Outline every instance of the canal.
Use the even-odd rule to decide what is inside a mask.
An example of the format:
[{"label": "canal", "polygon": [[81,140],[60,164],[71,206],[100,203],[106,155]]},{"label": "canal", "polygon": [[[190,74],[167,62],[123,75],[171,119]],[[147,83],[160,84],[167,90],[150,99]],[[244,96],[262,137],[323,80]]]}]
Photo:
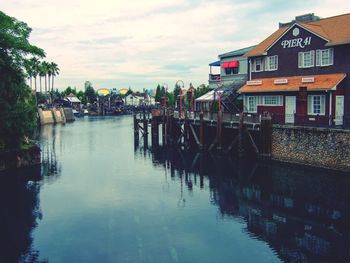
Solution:
[{"label": "canal", "polygon": [[134,142],[132,116],[92,118],[85,117],[66,125],[46,126],[41,129],[39,140],[42,151],[42,165],[28,169],[2,173],[0,177],[0,262],[209,262],[350,262],[350,178],[344,174],[323,170],[267,162],[241,161],[231,158],[199,154],[161,147],[154,149]]}]

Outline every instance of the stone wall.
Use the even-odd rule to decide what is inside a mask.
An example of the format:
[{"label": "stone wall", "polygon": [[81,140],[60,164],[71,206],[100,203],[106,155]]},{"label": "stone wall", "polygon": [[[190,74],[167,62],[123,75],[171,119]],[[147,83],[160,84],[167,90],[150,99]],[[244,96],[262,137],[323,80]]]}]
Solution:
[{"label": "stone wall", "polygon": [[295,127],[279,126],[275,125],[273,128],[272,139],[272,159],[282,161],[295,163],[346,171],[350,171],[350,131],[346,130],[329,129],[325,128]]}]

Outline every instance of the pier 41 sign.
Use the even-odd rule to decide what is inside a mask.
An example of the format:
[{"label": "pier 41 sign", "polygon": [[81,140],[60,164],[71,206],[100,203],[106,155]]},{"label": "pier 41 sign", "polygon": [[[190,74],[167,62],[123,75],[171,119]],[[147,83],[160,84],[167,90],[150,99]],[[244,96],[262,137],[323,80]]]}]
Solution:
[{"label": "pier 41 sign", "polygon": [[311,37],[307,37],[305,38],[297,38],[289,40],[283,40],[281,43],[281,44],[283,47],[284,48],[291,48],[298,47],[303,48],[311,44]]}]

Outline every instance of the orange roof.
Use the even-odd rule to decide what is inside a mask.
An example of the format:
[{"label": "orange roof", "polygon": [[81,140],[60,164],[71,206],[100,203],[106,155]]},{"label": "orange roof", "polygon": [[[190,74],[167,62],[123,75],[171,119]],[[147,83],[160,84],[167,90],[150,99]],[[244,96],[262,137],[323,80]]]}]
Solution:
[{"label": "orange roof", "polygon": [[[261,81],[261,84],[256,83],[256,85],[249,85],[247,84],[240,88],[238,92],[240,93],[263,92],[279,92],[298,91],[300,86],[307,87],[307,91],[316,91],[329,90],[336,89],[337,85],[346,77],[346,74],[343,73],[339,74],[328,74],[324,75],[304,76],[282,77],[274,78],[254,79],[253,81],[257,82]],[[282,82],[288,82],[284,84],[276,84],[275,80]],[[304,79],[304,82],[301,80]]]},{"label": "orange roof", "polygon": [[[346,44],[350,43],[350,13],[347,14],[331,17],[305,23],[297,22],[295,23],[320,36],[328,40],[327,46]],[[294,24],[293,25],[280,28],[254,48],[246,53],[245,56],[249,57],[262,55],[285,33],[291,28]]]}]

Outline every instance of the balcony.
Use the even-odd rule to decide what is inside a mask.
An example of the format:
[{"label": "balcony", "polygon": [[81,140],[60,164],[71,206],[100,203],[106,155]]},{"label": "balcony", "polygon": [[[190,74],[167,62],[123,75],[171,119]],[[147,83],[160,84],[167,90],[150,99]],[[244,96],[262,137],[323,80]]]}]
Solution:
[{"label": "balcony", "polygon": [[212,89],[217,88],[219,83],[221,82],[221,75],[219,74],[209,74],[209,88]]}]

